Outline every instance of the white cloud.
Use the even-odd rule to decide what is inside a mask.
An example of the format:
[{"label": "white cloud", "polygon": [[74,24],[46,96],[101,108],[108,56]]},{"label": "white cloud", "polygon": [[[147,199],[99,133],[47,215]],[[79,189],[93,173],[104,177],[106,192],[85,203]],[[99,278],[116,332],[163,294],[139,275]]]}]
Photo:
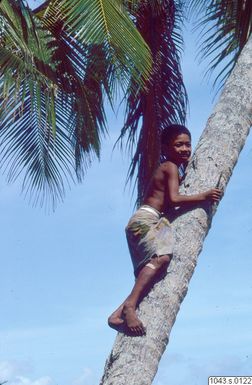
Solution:
[{"label": "white cloud", "polygon": [[53,382],[50,376],[46,376],[40,377],[36,379],[32,379],[26,376],[31,370],[31,366],[28,362],[6,361],[0,361],[0,383],[5,381],[8,383],[5,385],[51,385]]},{"label": "white cloud", "polygon": [[9,381],[19,374],[23,374],[28,368],[29,367],[28,363],[24,362],[9,361],[5,360],[6,361],[0,361],[0,382],[6,381],[8,380]]},{"label": "white cloud", "polygon": [[248,367],[251,365],[251,358],[243,358],[236,356],[228,356],[218,360],[210,359],[204,363],[198,363],[195,359],[195,361],[191,360],[188,364],[187,368],[188,372],[186,378],[190,378],[194,379],[195,385],[200,385],[207,382],[207,378],[210,376],[250,376],[251,372]]},{"label": "white cloud", "polygon": [[32,379],[22,376],[16,376],[12,381],[8,382],[8,385],[51,385],[53,382],[51,378],[49,376],[41,377],[35,380],[30,380]]},{"label": "white cloud", "polygon": [[[6,381],[6,385],[54,385],[57,383],[49,376],[42,376],[37,378],[31,375],[33,369],[30,363],[28,362],[6,360],[4,361],[0,361],[0,384]],[[76,376],[73,381],[69,381],[71,385],[97,385],[100,379],[98,374],[88,367],[84,367],[79,375]]]},{"label": "white cloud", "polygon": [[174,353],[170,355],[166,360],[161,363],[156,379],[154,381],[153,385],[160,385],[167,384],[180,385],[189,384],[198,385],[207,384],[208,376],[247,376],[251,375],[252,357],[248,355],[242,357],[231,355],[219,358],[220,359],[209,356],[204,358],[197,356],[188,356]]},{"label": "white cloud", "polygon": [[91,369],[86,367],[85,367],[82,372],[80,376],[75,379],[72,383],[72,385],[93,385],[97,384],[98,380]]}]

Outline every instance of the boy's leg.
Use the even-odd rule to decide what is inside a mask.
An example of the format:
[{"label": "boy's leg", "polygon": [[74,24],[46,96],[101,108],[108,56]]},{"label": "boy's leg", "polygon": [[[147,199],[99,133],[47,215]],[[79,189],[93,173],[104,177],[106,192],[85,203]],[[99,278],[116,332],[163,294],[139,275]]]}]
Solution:
[{"label": "boy's leg", "polygon": [[120,330],[125,324],[130,332],[136,335],[142,335],[145,333],[145,329],[142,323],[139,319],[136,314],[136,307],[143,295],[146,295],[150,289],[153,282],[158,275],[167,268],[172,257],[168,255],[164,255],[159,257],[153,258],[150,263],[143,267],[139,273],[134,286],[130,294],[118,309],[109,317],[108,322],[110,326],[120,331]]}]

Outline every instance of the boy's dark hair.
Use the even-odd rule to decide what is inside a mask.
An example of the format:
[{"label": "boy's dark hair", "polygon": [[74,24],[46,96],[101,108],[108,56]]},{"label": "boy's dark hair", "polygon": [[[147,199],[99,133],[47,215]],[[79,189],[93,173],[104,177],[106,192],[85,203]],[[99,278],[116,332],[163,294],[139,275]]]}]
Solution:
[{"label": "boy's dark hair", "polygon": [[190,132],[185,126],[177,124],[173,124],[166,127],[165,128],[162,132],[161,135],[161,144],[168,144],[174,137],[179,135],[182,134],[187,134],[191,140],[191,134]]}]

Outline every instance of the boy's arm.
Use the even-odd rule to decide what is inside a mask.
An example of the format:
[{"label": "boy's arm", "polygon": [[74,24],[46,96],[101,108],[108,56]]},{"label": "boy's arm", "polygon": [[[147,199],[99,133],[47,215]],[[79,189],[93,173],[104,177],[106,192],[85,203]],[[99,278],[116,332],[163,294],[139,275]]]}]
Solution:
[{"label": "boy's arm", "polygon": [[167,162],[166,169],[165,171],[167,175],[167,190],[168,200],[171,206],[187,206],[198,203],[206,201],[217,202],[221,199],[222,192],[220,189],[215,188],[198,194],[190,195],[183,195],[179,194],[179,187],[178,170],[175,164],[171,162]]}]

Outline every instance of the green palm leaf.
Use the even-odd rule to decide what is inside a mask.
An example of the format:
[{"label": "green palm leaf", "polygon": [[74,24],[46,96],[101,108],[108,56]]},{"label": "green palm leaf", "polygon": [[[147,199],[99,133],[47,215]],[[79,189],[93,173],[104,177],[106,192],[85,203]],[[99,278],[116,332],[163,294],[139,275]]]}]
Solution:
[{"label": "green palm leaf", "polygon": [[102,45],[106,51],[110,63],[116,67],[117,72],[117,76],[122,84],[128,82],[132,76],[137,83],[143,86],[145,81],[149,77],[152,62],[150,50],[144,40],[136,29],[133,23],[125,9],[122,1],[116,0],[53,0],[48,2],[48,6],[44,12],[49,23],[59,20],[63,20],[66,31],[81,43],[85,45]]},{"label": "green palm leaf", "polygon": [[[2,144],[1,165],[9,165],[8,178],[10,181],[21,172],[24,167],[29,168],[30,164],[28,160],[32,153],[31,148],[28,143],[34,148],[38,143],[27,142],[23,145],[20,133],[24,133],[28,126],[31,130],[33,118],[32,110],[36,106],[41,134],[42,134],[41,124],[43,113],[41,102],[41,94],[43,93],[45,97],[47,107],[45,117],[44,126],[49,126],[55,134],[55,124],[54,93],[57,87],[57,78],[51,60],[54,51],[50,45],[52,38],[48,32],[44,31],[40,25],[34,21],[30,12],[22,2],[9,1],[3,0],[0,7],[1,40],[0,41],[0,93],[2,97],[0,105],[0,116],[1,120],[0,131]],[[48,182],[48,175],[44,172],[40,176]],[[44,133],[39,139],[45,140],[46,136]],[[28,104],[31,110],[30,113],[27,108]],[[35,157],[39,156],[38,153],[34,153]],[[29,122],[28,117],[29,113],[31,121]],[[20,154],[19,159],[16,154]]]},{"label": "green palm leaf", "polygon": [[[97,155],[100,147],[99,126],[103,133],[105,121],[101,95],[97,98],[96,91],[92,93],[85,81],[83,72],[87,78],[86,68],[89,66],[87,58],[83,68],[78,64],[78,68],[74,67],[75,61],[70,59],[77,56],[77,50],[83,58],[83,48],[76,43],[72,54],[67,56],[61,46],[55,45],[55,40],[52,33],[48,31],[40,21],[20,2],[3,0],[0,7],[1,38],[0,43],[0,133],[2,146],[1,159],[1,165],[7,174],[8,180],[11,181],[21,174],[24,179],[23,187],[27,193],[34,197],[34,202],[43,202],[51,199],[53,204],[64,196],[64,186],[69,179],[73,179],[76,172],[79,179],[88,164],[90,164],[92,152]],[[89,84],[93,78],[92,74],[88,74]],[[65,40],[63,48],[70,48]],[[98,108],[94,112],[93,104]],[[94,89],[94,80],[92,85]]]},{"label": "green palm leaf", "polygon": [[251,33],[252,21],[252,2],[248,0],[190,0],[190,5],[192,10],[196,15],[198,19],[196,27],[201,29],[201,39],[200,54],[202,59],[210,59],[210,67],[207,73],[211,73],[218,67],[223,67],[215,80],[215,84],[219,83],[220,88],[223,85],[225,80],[233,68],[238,57],[241,51],[248,39]]},{"label": "green palm leaf", "polygon": [[[64,13],[66,2],[48,1],[34,11],[50,30],[57,40],[60,48],[59,53],[66,52],[65,60],[60,60],[60,72],[73,73],[71,65],[81,79],[88,92],[91,102],[87,104],[87,111],[91,113],[80,119],[83,109],[78,96],[75,107],[79,109],[79,115],[72,123],[73,140],[75,144],[76,164],[77,174],[81,175],[82,153],[82,146],[85,141],[85,133],[92,130],[93,124],[96,120],[96,127],[103,133],[105,121],[103,106],[103,95],[105,91],[111,103],[118,81],[126,89],[129,85],[129,79],[134,78],[134,88],[143,84],[143,78],[147,75],[146,68],[138,67],[138,64],[132,66],[132,61],[130,54],[131,46],[135,53],[140,54],[138,44],[134,48],[135,41],[142,44],[143,40],[139,33],[132,29],[133,23],[126,14],[121,15],[122,11],[115,2],[92,2],[82,1],[69,4],[68,13]],[[117,15],[118,19],[110,19],[108,4],[112,7],[112,15],[115,10],[120,11],[120,15]],[[148,68],[150,68],[149,52],[144,52],[144,61],[136,56],[137,61],[142,65],[148,58]],[[120,36],[116,30],[121,24],[124,19],[126,30]],[[121,47],[127,52],[126,56],[127,60],[126,64],[122,62]],[[81,121],[88,126],[83,129],[76,129],[76,123]],[[109,25],[112,31],[111,38],[104,28],[104,24]],[[100,21],[93,23],[95,14]],[[72,16],[81,15],[77,21]],[[88,26],[87,31],[83,29],[87,22]],[[132,33],[138,37],[132,39]],[[117,41],[118,37],[124,41]],[[131,39],[130,44],[126,39]],[[137,71],[143,71],[142,75]]]},{"label": "green palm leaf", "polygon": [[3,0],[0,6],[0,25],[1,29],[0,44],[0,134],[2,141],[1,164],[11,181],[21,174],[24,179],[23,189],[37,201],[44,201],[51,198],[54,203],[63,197],[65,183],[76,176],[78,180],[82,179],[85,170],[92,160],[93,155],[99,157],[101,138],[106,132],[106,122],[104,110],[104,99],[105,93],[111,102],[119,83],[126,89],[132,87],[142,89],[151,68],[150,51],[125,10],[121,2],[112,0],[105,1],[81,2],[86,5],[85,12],[77,14],[82,8],[80,2],[58,1],[47,1],[33,13],[24,5],[23,1]]},{"label": "green palm leaf", "polygon": [[74,147],[75,156],[76,174],[79,180],[81,180],[87,165],[90,164],[90,160],[89,153],[94,152],[99,158],[100,150],[101,138],[106,132],[106,121],[104,109],[104,94],[106,94],[112,104],[112,92],[115,81],[114,68],[109,62],[105,51],[102,46],[84,45],[67,33],[62,22],[57,19],[48,19],[47,7],[44,4],[35,11],[39,16],[41,21],[50,31],[57,42],[57,48],[54,54],[54,60],[58,63],[57,70],[59,81],[65,92],[72,95],[72,115],[67,128],[70,134],[71,142]]}]

